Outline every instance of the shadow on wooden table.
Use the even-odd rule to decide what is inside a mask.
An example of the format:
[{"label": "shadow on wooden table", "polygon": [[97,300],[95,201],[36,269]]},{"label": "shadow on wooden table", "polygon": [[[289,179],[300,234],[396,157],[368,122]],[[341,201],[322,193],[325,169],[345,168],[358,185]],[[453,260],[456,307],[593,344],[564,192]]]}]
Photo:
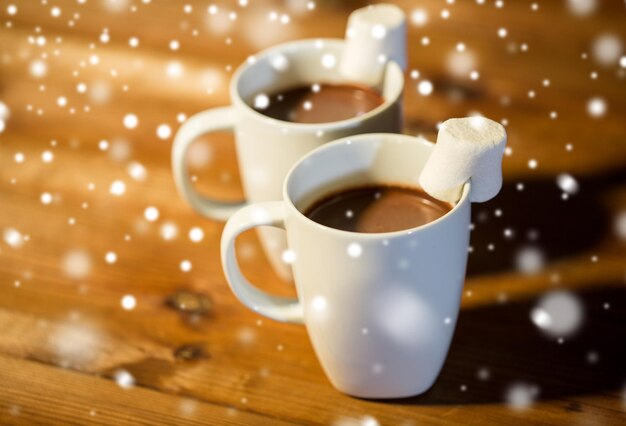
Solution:
[{"label": "shadow on wooden table", "polygon": [[[387,401],[395,404],[442,405],[493,403],[505,402],[506,391],[513,383],[524,383],[539,387],[539,399],[557,399],[575,395],[593,394],[621,389],[626,385],[626,348],[623,344],[626,339],[626,288],[617,288],[613,285],[596,290],[574,293],[583,304],[585,312],[584,322],[577,334],[560,343],[554,338],[547,338],[531,321],[529,316],[536,300],[495,305],[462,311],[448,357],[441,374],[434,386],[425,394],[412,398]],[[577,403],[571,403],[565,408],[576,411],[582,409]],[[466,391],[461,390],[462,385],[466,385]]]},{"label": "shadow on wooden table", "polygon": [[[473,251],[469,256],[468,269],[469,276],[516,269],[516,256],[526,248],[537,251],[548,262],[574,255],[590,250],[602,239],[607,237],[610,225],[610,216],[600,198],[606,192],[626,183],[626,171],[618,170],[596,177],[576,180],[578,188],[577,192],[563,199],[563,192],[557,185],[556,179],[514,181],[505,183],[499,195],[494,199],[486,203],[473,205],[472,221],[475,226],[471,240]],[[522,183],[522,190],[517,186]]]}]

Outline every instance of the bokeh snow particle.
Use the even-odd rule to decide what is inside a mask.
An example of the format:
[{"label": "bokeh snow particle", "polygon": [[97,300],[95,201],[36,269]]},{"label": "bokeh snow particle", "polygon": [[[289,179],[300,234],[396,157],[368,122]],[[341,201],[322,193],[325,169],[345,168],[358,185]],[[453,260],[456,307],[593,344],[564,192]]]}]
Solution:
[{"label": "bokeh snow particle", "polygon": [[110,85],[107,81],[97,80],[92,82],[88,94],[89,99],[94,103],[99,105],[106,104],[110,100],[112,91]]},{"label": "bokeh snow particle", "polygon": [[411,13],[411,21],[413,25],[420,27],[425,25],[428,21],[428,14],[425,9],[418,8],[420,9],[414,9]]},{"label": "bokeh snow particle", "polygon": [[535,385],[519,382],[521,383],[515,383],[508,387],[505,394],[506,401],[509,407],[516,410],[521,410],[529,408],[532,405],[539,395],[539,387]]},{"label": "bokeh snow particle", "polygon": [[336,56],[332,54],[328,53],[327,53],[323,55],[322,54],[321,61],[323,67],[328,69],[333,68],[336,66],[337,60]]},{"label": "bokeh snow particle", "polygon": [[48,163],[52,162],[54,158],[54,154],[50,151],[46,150],[47,151],[42,152],[41,158],[44,163]]},{"label": "bokeh snow particle", "polygon": [[65,253],[62,259],[61,264],[62,269],[66,276],[70,278],[79,280],[87,277],[91,270],[92,264],[91,257],[87,251],[80,249],[74,249]]},{"label": "bokeh snow particle", "polygon": [[[102,333],[87,322],[80,319],[80,315],[74,318],[62,323],[52,329],[47,341],[48,346],[54,355],[58,364],[67,367],[84,367],[93,363],[101,352],[103,339]],[[71,314],[78,314],[75,311]]]},{"label": "bokeh snow particle", "polygon": [[357,258],[361,256],[363,250],[361,245],[357,243],[352,243],[348,245],[347,249],[347,253],[349,257],[353,258]]},{"label": "bokeh snow particle", "polygon": [[193,227],[189,232],[189,237],[192,242],[197,243],[202,241],[204,237],[204,232],[201,228],[197,227]]},{"label": "bokeh snow particle", "polygon": [[114,379],[118,385],[123,389],[128,389],[132,388],[135,384],[135,378],[131,373],[123,369],[119,369],[114,374]]},{"label": "bokeh snow particle", "polygon": [[621,39],[615,34],[603,34],[595,39],[592,48],[593,56],[597,63],[604,66],[612,66],[616,64],[623,52],[623,45]]},{"label": "bokeh snow particle", "polygon": [[464,46],[462,50],[459,50],[457,45],[457,50],[451,52],[447,55],[446,66],[449,73],[454,76],[460,78],[471,74],[471,73],[476,67],[476,63],[475,56],[470,52],[466,51]]},{"label": "bokeh snow particle", "polygon": [[312,298],[311,303],[311,307],[313,310],[318,312],[323,311],[327,308],[327,299],[321,296],[316,296]]},{"label": "bokeh snow particle", "polygon": [[625,241],[626,241],[626,210],[624,210],[617,214],[617,215],[614,222],[614,229],[617,236],[620,240]]},{"label": "bokeh snow particle", "polygon": [[158,209],[154,206],[150,206],[146,208],[144,212],[144,216],[149,222],[153,222],[157,220],[158,219],[160,214]]},{"label": "bokeh snow particle", "polygon": [[590,116],[594,118],[598,118],[602,117],[606,114],[607,110],[607,106],[606,102],[603,98],[597,97],[592,97],[587,103],[587,111]]},{"label": "bokeh snow particle", "polygon": [[105,259],[106,263],[111,264],[112,264],[116,263],[117,259],[117,254],[114,252],[110,251],[105,254]]},{"label": "bokeh snow particle", "polygon": [[116,162],[125,162],[130,156],[132,152],[132,145],[128,140],[124,139],[117,139],[112,141],[108,149],[107,149],[109,157]]},{"label": "bokeh snow particle", "polygon": [[387,34],[387,31],[384,25],[380,24],[376,24],[374,25],[373,25],[371,30],[371,34],[374,39],[381,40],[385,38]]},{"label": "bokeh snow particle", "polygon": [[560,290],[548,293],[542,296],[530,313],[531,319],[533,323],[550,337],[567,337],[578,331],[583,321],[583,307],[581,301],[572,293]]},{"label": "bokeh snow particle", "polygon": [[239,343],[246,346],[250,345],[256,341],[257,335],[256,331],[249,327],[244,326],[244,327],[239,328],[237,332],[236,337]]},{"label": "bokeh snow particle", "polygon": [[170,61],[166,66],[166,74],[169,78],[174,79],[176,79],[182,76],[184,72],[184,70],[183,66],[180,62],[176,61]]},{"label": "bokeh snow particle", "polygon": [[289,67],[290,64],[288,59],[285,55],[281,54],[277,54],[271,58],[270,61],[271,66],[277,71],[281,72],[285,72]]},{"label": "bokeh snow particle", "polygon": [[545,257],[543,251],[539,248],[535,246],[527,246],[519,249],[515,256],[515,264],[518,271],[525,274],[534,274],[539,272],[543,268],[545,261]]},{"label": "bokeh snow particle", "polygon": [[127,164],[127,172],[131,177],[133,179],[137,181],[144,181],[147,176],[147,171],[145,167],[139,162],[134,161]]},{"label": "bokeh snow particle", "polygon": [[376,296],[376,305],[372,307],[374,317],[378,324],[380,330],[384,332],[388,338],[402,346],[417,347],[428,343],[439,328],[439,324],[443,324],[440,318],[438,319],[429,303],[402,283],[396,284],[390,283]]},{"label": "bokeh snow particle", "polygon": [[10,114],[10,110],[9,108],[4,102],[0,101],[0,120],[6,120],[9,118]]},{"label": "bokeh snow particle", "polygon": [[262,109],[266,109],[270,104],[270,100],[269,97],[265,94],[258,94],[254,99],[254,108],[264,110]]},{"label": "bokeh snow particle", "polygon": [[53,200],[53,199],[52,195],[49,192],[45,192],[41,194],[40,199],[40,200],[42,204],[46,205],[50,204]]},{"label": "bokeh snow particle", "polygon": [[417,85],[417,89],[419,93],[423,96],[427,96],[431,94],[432,93],[434,88],[432,83],[431,82],[427,80],[423,80]]},{"label": "bokeh snow particle", "polygon": [[128,129],[132,129],[136,128],[139,122],[138,118],[135,114],[129,113],[124,116],[123,121],[124,126]]},{"label": "bokeh snow particle", "polygon": [[17,248],[21,247],[24,243],[24,237],[20,231],[14,228],[6,228],[3,233],[3,238],[5,243],[13,248]]},{"label": "bokeh snow particle", "polygon": [[572,14],[583,17],[590,15],[597,9],[598,4],[598,0],[567,0],[567,5],[568,9]]},{"label": "bokeh snow particle", "polygon": [[192,399],[183,399],[180,403],[178,407],[180,414],[185,417],[190,417],[194,415],[199,405],[199,401]]},{"label": "bokeh snow particle", "polygon": [[163,239],[167,241],[168,241],[172,240],[176,238],[178,234],[178,228],[176,224],[172,222],[165,222],[160,228],[160,234]]},{"label": "bokeh snow particle", "polygon": [[571,175],[567,173],[562,173],[557,176],[557,184],[562,191],[570,195],[576,194],[579,189],[579,185],[577,180]]},{"label": "bokeh snow particle", "polygon": [[283,251],[282,255],[282,259],[284,263],[289,265],[294,263],[296,259],[296,254],[294,250],[290,249],[287,249]]},{"label": "bokeh snow particle", "polygon": [[121,301],[121,305],[124,310],[133,310],[136,306],[136,298],[132,295],[126,295],[122,297]]},{"label": "bokeh snow particle", "polygon": [[125,183],[123,181],[119,180],[114,180],[116,181],[113,181],[110,187],[109,191],[112,195],[119,196],[123,195],[125,193],[126,187]]},{"label": "bokeh snow particle", "polygon": [[36,78],[40,78],[46,75],[47,73],[48,68],[46,63],[42,60],[36,60],[32,62],[31,63],[29,67],[30,75]]},{"label": "bokeh snow particle", "polygon": [[172,133],[172,130],[170,126],[166,124],[162,124],[157,127],[157,131],[156,132],[158,137],[163,140],[169,139]]},{"label": "bokeh snow particle", "polygon": [[592,365],[594,365],[598,363],[599,359],[599,353],[595,351],[589,351],[586,356],[587,362]]},{"label": "bokeh snow particle", "polygon": [[188,260],[184,260],[180,262],[180,267],[181,271],[186,272],[187,272],[191,271],[192,267],[192,263]]},{"label": "bokeh snow particle", "polygon": [[[360,418],[344,417],[334,420],[331,424],[331,426],[381,426],[377,419],[373,417],[368,415],[369,416],[364,416]],[[382,367],[379,365],[377,365],[378,368],[374,368],[376,371]]]},{"label": "bokeh snow particle", "polygon": [[490,369],[486,367],[482,367],[478,369],[477,374],[478,379],[482,381],[486,381],[490,379],[491,375]]}]

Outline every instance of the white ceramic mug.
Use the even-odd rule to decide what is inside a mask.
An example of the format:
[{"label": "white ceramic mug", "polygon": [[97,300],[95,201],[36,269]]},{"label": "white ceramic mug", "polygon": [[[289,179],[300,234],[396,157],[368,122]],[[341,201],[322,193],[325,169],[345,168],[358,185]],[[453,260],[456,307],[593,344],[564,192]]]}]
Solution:
[{"label": "white ceramic mug", "polygon": [[[345,188],[376,183],[417,185],[419,175],[434,145],[426,140],[398,134],[370,134],[345,138],[325,145],[308,154],[291,169],[284,184],[282,201],[266,202],[247,206],[235,213],[226,224],[221,241],[222,264],[232,292],[250,309],[275,320],[305,324],[316,353],[329,379],[336,388],[351,395],[370,398],[391,398],[411,396],[424,392],[433,384],[443,365],[453,334],[460,305],[468,252],[470,216],[469,183],[465,184],[460,201],[443,217],[422,226],[401,231],[375,234],[349,232],[320,225],[301,213],[317,199]],[[235,238],[244,231],[259,226],[273,226],[286,229],[298,299],[279,297],[265,293],[248,282],[239,269],[235,252]]]},{"label": "white ceramic mug", "polygon": [[[246,203],[242,202],[231,203],[204,197],[195,191],[189,179],[185,159],[187,150],[195,138],[207,133],[227,130],[235,133],[236,149],[246,202],[256,202],[280,199],[283,180],[294,163],[311,150],[328,141],[355,134],[377,132],[400,132],[402,127],[401,103],[404,80],[402,69],[394,61],[387,64],[383,81],[380,88],[384,103],[375,109],[355,118],[333,122],[314,124],[292,123],[271,118],[253,109],[249,104],[259,93],[271,94],[286,88],[316,83],[350,83],[339,71],[338,64],[345,42],[338,39],[318,39],[290,42],[265,50],[239,67],[231,79],[230,92],[233,105],[208,110],[195,115],[187,120],[179,129],[174,141],[172,153],[172,163],[174,179],[180,195],[199,213],[211,219],[225,220]],[[280,257],[286,248],[286,244],[283,233],[274,229],[259,229],[261,243],[275,271],[283,278],[290,279],[292,273]]]}]

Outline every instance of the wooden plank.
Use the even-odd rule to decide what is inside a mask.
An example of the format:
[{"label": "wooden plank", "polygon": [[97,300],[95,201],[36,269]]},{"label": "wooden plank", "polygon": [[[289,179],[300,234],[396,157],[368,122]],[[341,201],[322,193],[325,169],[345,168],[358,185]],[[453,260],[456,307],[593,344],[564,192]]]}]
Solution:
[{"label": "wooden plank", "polygon": [[4,384],[0,388],[0,423],[7,425],[40,424],[54,425],[83,424],[155,425],[170,424],[192,425],[209,424],[238,425],[243,424],[283,425],[290,424],[281,420],[236,409],[232,407],[214,405],[191,398],[168,394],[141,387],[124,388],[109,380],[50,367],[34,362],[0,356],[0,381]]}]

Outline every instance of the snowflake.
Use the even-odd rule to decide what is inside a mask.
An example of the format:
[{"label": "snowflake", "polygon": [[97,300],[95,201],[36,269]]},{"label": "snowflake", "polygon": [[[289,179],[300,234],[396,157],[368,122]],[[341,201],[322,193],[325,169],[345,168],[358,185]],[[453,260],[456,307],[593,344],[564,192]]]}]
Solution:
[{"label": "snowflake", "polygon": [[328,69],[333,68],[336,66],[337,60],[336,56],[332,54],[328,53],[325,53],[321,58],[321,62],[323,67]]},{"label": "snowflake", "polygon": [[593,44],[592,51],[594,59],[600,64],[604,66],[612,66],[618,61],[623,52],[623,45],[621,39],[616,34],[605,34],[596,38]]},{"label": "snowflake", "polygon": [[590,99],[587,103],[587,111],[590,116],[594,118],[598,118],[603,117],[606,113],[608,108],[606,102],[603,98],[595,97]]},{"label": "snowflake", "polygon": [[582,16],[587,16],[592,14],[597,8],[598,4],[598,0],[567,0],[567,5],[570,12],[575,15]]},{"label": "snowflake", "polygon": [[510,408],[517,410],[521,410],[529,408],[532,405],[539,394],[539,388],[538,386],[525,383],[513,383],[506,391],[505,398]]},{"label": "snowflake", "polygon": [[105,259],[106,263],[110,264],[114,264],[117,260],[117,254],[114,252],[110,251],[105,254]]},{"label": "snowflake", "polygon": [[193,227],[189,232],[189,237],[191,241],[197,243],[202,241],[204,237],[204,232],[201,228],[197,227]]},{"label": "snowflake", "polygon": [[270,98],[265,94],[258,94],[254,99],[254,108],[262,110],[268,108],[270,104]]},{"label": "snowflake", "polygon": [[160,214],[158,209],[154,206],[150,206],[146,208],[144,212],[144,216],[149,222],[153,222],[157,220],[158,219]]},{"label": "snowflake", "polygon": [[3,237],[6,244],[13,248],[17,248],[21,247],[24,243],[25,239],[21,232],[14,228],[6,228],[3,233]]},{"label": "snowflake", "polygon": [[172,130],[170,126],[166,124],[162,124],[157,127],[157,135],[159,138],[164,140],[170,138],[171,134],[172,134]]},{"label": "snowflake", "polygon": [[91,257],[87,251],[80,249],[74,249],[65,253],[62,259],[61,267],[64,273],[70,278],[79,280],[87,277],[91,270],[92,262]]},{"label": "snowflake", "polygon": [[180,269],[184,272],[190,272],[192,268],[192,263],[188,260],[182,260],[180,264]]},{"label": "snowflake", "polygon": [[160,234],[163,239],[167,241],[172,240],[176,238],[178,234],[178,229],[175,223],[171,222],[164,222],[160,228]]},{"label": "snowflake", "polygon": [[347,249],[347,253],[349,257],[353,258],[357,258],[361,256],[363,251],[362,247],[360,244],[356,243],[352,243],[348,245]]},{"label": "snowflake", "polygon": [[123,119],[123,123],[125,128],[129,129],[133,129],[136,128],[139,122],[138,117],[134,114],[130,113],[126,115],[125,115]]},{"label": "snowflake", "polygon": [[119,196],[123,195],[125,193],[126,187],[125,183],[123,181],[119,180],[114,180],[116,181],[113,181],[110,187],[109,191],[112,195]]},{"label": "snowflake", "polygon": [[571,293],[564,291],[556,291],[545,294],[531,311],[531,319],[534,324],[543,331],[550,336],[557,337],[566,337],[571,335],[578,331],[583,321],[583,308],[579,299]]},{"label": "snowflake", "polygon": [[132,388],[135,384],[135,378],[131,373],[123,369],[119,369],[114,374],[114,379],[118,385],[123,389],[128,389]]},{"label": "snowflake", "polygon": [[418,84],[417,89],[419,93],[423,96],[427,96],[431,94],[432,93],[434,88],[432,83],[431,82],[427,80],[423,80]]},{"label": "snowflake", "polygon": [[557,176],[557,184],[562,191],[567,194],[572,195],[577,193],[579,189],[578,181],[571,175],[566,173],[562,173]]},{"label": "snowflake", "polygon": [[136,306],[136,298],[132,295],[126,295],[122,297],[121,301],[121,305],[124,310],[133,310]]}]

